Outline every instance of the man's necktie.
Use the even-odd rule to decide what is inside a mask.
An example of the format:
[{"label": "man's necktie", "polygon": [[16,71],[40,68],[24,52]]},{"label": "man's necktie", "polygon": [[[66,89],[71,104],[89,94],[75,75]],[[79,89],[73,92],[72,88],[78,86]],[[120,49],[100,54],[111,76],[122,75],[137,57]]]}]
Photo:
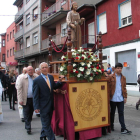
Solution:
[{"label": "man's necktie", "polygon": [[48,85],[48,86],[50,89],[51,90],[50,82],[49,81],[48,76],[46,76],[46,81]]}]

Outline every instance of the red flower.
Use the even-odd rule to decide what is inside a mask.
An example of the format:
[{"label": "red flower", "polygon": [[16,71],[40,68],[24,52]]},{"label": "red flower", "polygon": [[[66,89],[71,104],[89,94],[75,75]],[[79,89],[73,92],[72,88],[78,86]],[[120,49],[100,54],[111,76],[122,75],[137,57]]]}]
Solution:
[{"label": "red flower", "polygon": [[63,58],[64,61],[67,59]]},{"label": "red flower", "polygon": [[76,71],[74,72],[77,74],[80,72]]},{"label": "red flower", "polygon": [[80,53],[83,54],[84,54],[84,52]]},{"label": "red flower", "polygon": [[74,58],[78,60],[80,58],[78,57]]},{"label": "red flower", "polygon": [[74,61],[74,58],[71,58],[72,61]]},{"label": "red flower", "polygon": [[104,72],[104,69],[101,69],[102,73]]},{"label": "red flower", "polygon": [[99,64],[96,65],[99,66]]},{"label": "red flower", "polygon": [[84,60],[84,57],[81,57],[82,60]]},{"label": "red flower", "polygon": [[89,58],[92,56],[88,55],[88,59]]},{"label": "red flower", "polygon": [[94,56],[97,57],[97,55]]},{"label": "red flower", "polygon": [[92,66],[91,64],[91,68],[94,68],[93,64]]},{"label": "red flower", "polygon": [[76,56],[79,56],[79,54],[76,54]]},{"label": "red flower", "polygon": [[89,55],[89,53],[85,53],[88,55]]},{"label": "red flower", "polygon": [[86,69],[87,69],[87,66],[83,67]]},{"label": "red flower", "polygon": [[99,66],[97,66],[96,69],[99,69]]},{"label": "red flower", "polygon": [[90,73],[90,76],[93,76],[93,73]]},{"label": "red flower", "polygon": [[81,72],[81,74],[84,74],[84,72]]},{"label": "red flower", "polygon": [[87,50],[87,48],[84,48],[84,50]]},{"label": "red flower", "polygon": [[95,73],[98,75],[98,72]]},{"label": "red flower", "polygon": [[73,70],[71,70],[70,73],[73,73]]},{"label": "red flower", "polygon": [[75,50],[78,50],[76,47]]}]

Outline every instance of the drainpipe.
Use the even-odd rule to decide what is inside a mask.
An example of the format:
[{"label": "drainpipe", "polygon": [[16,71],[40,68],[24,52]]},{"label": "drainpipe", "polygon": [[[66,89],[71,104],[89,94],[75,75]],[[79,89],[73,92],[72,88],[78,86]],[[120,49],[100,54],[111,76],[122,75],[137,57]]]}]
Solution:
[{"label": "drainpipe", "polygon": [[41,25],[42,13],[41,15],[42,11],[42,1],[40,0],[39,3],[40,1],[39,5],[40,3],[39,12],[39,16],[40,14],[39,18],[40,16],[39,21],[39,53],[41,53],[41,48],[42,40],[41,42],[42,37],[41,30]]},{"label": "drainpipe", "polygon": [[[97,34],[97,14],[96,16],[97,12],[96,5],[93,5],[95,9],[95,44],[97,41],[97,36],[96,38]],[[97,49],[97,44],[96,46],[96,51]]]}]

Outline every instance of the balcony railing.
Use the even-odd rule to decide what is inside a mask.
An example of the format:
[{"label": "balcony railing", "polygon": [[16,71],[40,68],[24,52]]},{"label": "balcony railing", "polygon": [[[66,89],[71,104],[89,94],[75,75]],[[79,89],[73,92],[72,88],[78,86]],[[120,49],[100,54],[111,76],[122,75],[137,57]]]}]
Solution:
[{"label": "balcony railing", "polygon": [[23,29],[20,30],[15,33],[15,40],[21,36],[23,35]]},{"label": "balcony railing", "polygon": [[25,56],[33,55],[39,53],[39,47],[37,43],[36,45],[34,45],[24,49],[24,56],[27,57]]},{"label": "balcony railing", "polygon": [[[52,36],[52,40],[54,41],[57,46],[64,44],[65,40],[66,40],[66,36],[62,37],[62,35],[61,34],[57,34],[57,35]],[[48,38],[42,41],[42,48],[41,49],[43,50],[48,48],[49,46],[49,38]]]},{"label": "balcony railing", "polygon": [[42,21],[50,17],[56,13],[61,10],[65,10],[63,11],[69,10],[69,4],[68,0],[64,1],[65,0],[60,0],[58,1],[50,7],[45,11],[42,13]]},{"label": "balcony railing", "polygon": [[19,50],[15,52],[15,58],[19,58],[23,57],[23,49],[21,50]]},{"label": "balcony railing", "polygon": [[19,12],[15,15],[15,22],[19,19],[21,19],[19,18],[23,16],[24,8],[23,7],[19,10],[21,11],[17,11]]}]

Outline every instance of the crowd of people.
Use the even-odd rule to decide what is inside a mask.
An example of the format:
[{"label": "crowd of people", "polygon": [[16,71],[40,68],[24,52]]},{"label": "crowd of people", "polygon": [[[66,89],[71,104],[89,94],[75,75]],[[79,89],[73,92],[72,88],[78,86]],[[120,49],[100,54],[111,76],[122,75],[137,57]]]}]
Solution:
[{"label": "crowd of people", "polygon": [[[39,68],[36,68],[34,73],[34,69],[32,66],[24,67],[23,69],[23,73],[19,75],[15,70],[7,71],[4,75],[4,73],[0,71],[0,99],[3,91],[3,100],[7,100],[6,98],[8,94],[9,100],[9,108],[15,110],[15,104],[18,103],[19,114],[22,122],[25,122],[25,128],[28,134],[31,134],[31,123],[34,110],[36,114],[36,115],[41,117],[42,128],[40,136],[40,140],[46,140],[47,137],[48,139],[49,140],[55,140],[55,136],[51,127],[51,121],[54,108],[53,93],[53,91],[62,86],[62,80],[64,76],[59,76],[59,80],[56,84],[52,75],[48,74],[48,65],[46,62],[42,62],[39,66]],[[114,131],[114,121],[116,108],[118,109],[119,123],[120,121],[121,129],[121,133],[124,134],[131,134],[131,130],[130,132],[126,127],[124,117],[124,104],[126,103],[127,99],[126,83],[126,79],[122,74],[122,70],[123,66],[120,62],[115,65],[116,66],[111,68],[111,66],[109,63],[106,72],[105,70],[105,75],[109,82],[110,104],[110,126],[112,131]],[[0,122],[2,121],[3,117],[2,111],[1,100],[0,101]]]},{"label": "crowd of people", "polygon": [[[17,73],[15,70],[7,71],[4,75],[4,73],[0,71],[0,97],[3,97],[2,101],[3,100],[7,101],[7,96],[8,94],[9,102],[9,108],[15,110],[15,106],[16,102],[18,104],[19,114],[20,117],[22,122],[25,122],[25,128],[28,134],[31,134],[31,123],[33,115],[34,110],[36,114],[36,115],[41,118],[42,128],[40,138],[40,140],[46,140],[46,136],[49,140],[55,140],[55,136],[51,127],[51,120],[54,107],[53,98],[53,91],[62,85],[62,80],[65,76],[59,76],[59,81],[55,84],[53,76],[49,75],[48,72],[48,65],[46,62],[42,62],[39,67],[34,70],[35,69],[31,66],[25,67],[23,69],[23,73],[19,75]],[[3,115],[1,101],[0,99],[0,121],[1,123],[3,119]]]}]

